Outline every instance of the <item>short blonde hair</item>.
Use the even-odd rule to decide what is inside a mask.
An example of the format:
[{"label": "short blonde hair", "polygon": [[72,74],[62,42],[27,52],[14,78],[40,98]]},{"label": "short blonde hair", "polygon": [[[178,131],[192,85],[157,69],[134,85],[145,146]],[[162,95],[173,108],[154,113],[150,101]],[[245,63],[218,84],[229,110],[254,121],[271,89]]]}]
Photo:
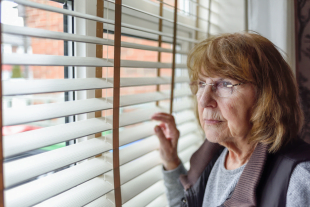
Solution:
[{"label": "short blonde hair", "polygon": [[252,124],[250,143],[262,143],[270,145],[269,152],[275,152],[292,140],[296,138],[303,124],[303,114],[299,105],[298,90],[296,80],[290,67],[273,44],[272,42],[258,34],[248,33],[235,33],[233,34],[222,34],[205,40],[196,45],[189,53],[187,63],[189,70],[189,74],[191,81],[196,81],[201,73],[208,76],[219,76],[231,78],[239,81],[252,83],[256,89],[257,101],[250,120]]}]

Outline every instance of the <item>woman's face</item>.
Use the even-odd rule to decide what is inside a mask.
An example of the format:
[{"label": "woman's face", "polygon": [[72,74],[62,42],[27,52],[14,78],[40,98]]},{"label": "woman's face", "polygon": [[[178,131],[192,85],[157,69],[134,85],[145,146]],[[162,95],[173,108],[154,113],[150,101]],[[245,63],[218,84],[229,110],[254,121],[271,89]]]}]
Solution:
[{"label": "woman's face", "polygon": [[[218,93],[212,89],[211,85],[201,86],[200,84],[197,95],[198,109],[200,122],[203,129],[208,140],[215,143],[232,142],[242,139],[246,139],[251,129],[250,119],[253,107],[255,103],[255,90],[253,85],[249,83],[245,83],[237,86],[232,87],[232,93],[224,93],[224,97],[219,97]],[[218,77],[212,77],[212,78],[201,75],[198,81],[204,82],[208,84],[212,83],[231,84],[240,84],[236,80]]]}]

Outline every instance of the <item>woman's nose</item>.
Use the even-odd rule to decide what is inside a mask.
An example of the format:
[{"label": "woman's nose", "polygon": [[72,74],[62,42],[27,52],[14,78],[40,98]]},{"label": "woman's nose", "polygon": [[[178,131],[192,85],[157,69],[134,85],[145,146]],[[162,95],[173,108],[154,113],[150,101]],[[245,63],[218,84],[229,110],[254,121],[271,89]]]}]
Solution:
[{"label": "woman's nose", "polygon": [[212,86],[210,85],[206,85],[203,89],[201,93],[197,96],[198,101],[201,107],[205,108],[208,107],[213,107],[213,108],[217,106],[217,103],[215,99],[214,98],[215,95],[213,91],[212,90]]}]

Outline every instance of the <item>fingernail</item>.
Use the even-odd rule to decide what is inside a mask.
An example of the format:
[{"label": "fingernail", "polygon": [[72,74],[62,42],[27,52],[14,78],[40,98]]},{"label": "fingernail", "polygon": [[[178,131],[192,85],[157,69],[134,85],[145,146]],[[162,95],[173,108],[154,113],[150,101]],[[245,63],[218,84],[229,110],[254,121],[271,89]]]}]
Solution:
[{"label": "fingernail", "polygon": [[155,131],[158,132],[159,132],[159,126],[158,125],[155,127]]}]

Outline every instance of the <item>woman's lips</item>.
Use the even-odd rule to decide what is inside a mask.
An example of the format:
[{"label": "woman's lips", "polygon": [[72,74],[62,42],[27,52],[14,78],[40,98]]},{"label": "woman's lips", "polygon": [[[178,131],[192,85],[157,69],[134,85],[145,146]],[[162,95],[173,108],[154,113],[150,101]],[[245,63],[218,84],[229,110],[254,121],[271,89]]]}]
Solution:
[{"label": "woman's lips", "polygon": [[219,123],[223,121],[218,120],[204,119],[204,122],[208,125],[214,125]]}]

